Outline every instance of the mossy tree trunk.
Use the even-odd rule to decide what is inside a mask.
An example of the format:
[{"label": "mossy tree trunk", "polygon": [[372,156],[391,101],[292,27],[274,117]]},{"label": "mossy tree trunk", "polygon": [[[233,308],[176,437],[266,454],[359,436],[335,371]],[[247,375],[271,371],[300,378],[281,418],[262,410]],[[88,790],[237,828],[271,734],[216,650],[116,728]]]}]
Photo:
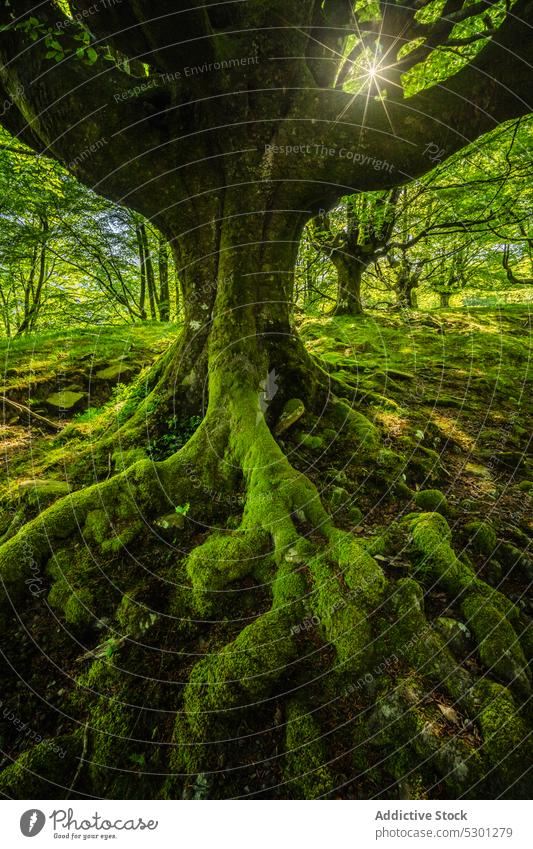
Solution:
[{"label": "mossy tree trunk", "polygon": [[336,303],[333,312],[334,315],[361,315],[363,312],[363,308],[361,296],[361,282],[364,270],[367,264],[362,259],[355,257],[342,256],[332,259],[336,268],[337,274],[337,290]]}]

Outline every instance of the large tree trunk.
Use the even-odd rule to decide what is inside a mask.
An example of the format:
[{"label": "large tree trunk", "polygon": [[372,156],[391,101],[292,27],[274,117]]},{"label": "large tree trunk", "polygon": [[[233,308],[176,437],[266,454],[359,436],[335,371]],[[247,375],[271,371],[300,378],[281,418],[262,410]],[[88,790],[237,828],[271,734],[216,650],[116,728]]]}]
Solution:
[{"label": "large tree trunk", "polygon": [[202,240],[171,238],[177,270],[182,284],[185,318],[183,332],[168,356],[154,395],[167,398],[177,410],[182,404],[187,413],[205,415],[224,369],[226,373],[223,382],[244,380],[259,398],[265,380],[276,381],[275,395],[269,404],[269,416],[277,415],[289,397],[299,397],[307,404],[319,407],[324,395],[324,374],[310,357],[292,323],[294,271],[300,236],[305,220],[298,220],[287,233],[279,223],[273,224],[267,212],[258,212],[245,223],[230,214],[218,231],[205,234]]},{"label": "large tree trunk", "polygon": [[440,303],[440,307],[443,308],[448,308],[450,304],[450,302],[451,294],[446,292],[441,292],[440,294],[439,292]]}]

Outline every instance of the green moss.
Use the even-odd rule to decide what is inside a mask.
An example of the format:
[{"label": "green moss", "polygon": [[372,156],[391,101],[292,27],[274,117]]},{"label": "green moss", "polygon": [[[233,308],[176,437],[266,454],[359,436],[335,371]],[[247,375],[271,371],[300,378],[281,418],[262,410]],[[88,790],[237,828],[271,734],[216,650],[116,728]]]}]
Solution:
[{"label": "green moss", "polygon": [[48,600],[51,606],[62,610],[67,622],[80,627],[90,625],[98,617],[95,613],[95,599],[93,591],[97,569],[92,561],[89,553],[82,549],[61,549],[54,554],[47,564],[47,571],[52,576],[53,580],[48,596]]},{"label": "green moss", "polygon": [[109,528],[109,518],[106,512],[101,509],[88,511],[83,530],[83,535],[87,542],[93,542],[97,544],[102,544],[105,540],[107,536]]},{"label": "green moss", "polygon": [[482,775],[482,763],[476,751],[465,741],[450,733],[445,726],[443,717],[434,704],[425,702],[423,689],[416,678],[400,678],[393,688],[386,686],[384,695],[378,698],[370,723],[370,734],[373,745],[392,747],[392,753],[386,758],[386,768],[396,780],[401,780],[414,770],[422,769],[428,777],[428,783],[435,783],[435,775],[442,779],[453,799],[464,792]]},{"label": "green moss", "polygon": [[468,626],[473,632],[476,638],[480,658],[485,667],[496,677],[508,684],[513,684],[529,694],[531,676],[517,636],[511,624],[489,599],[477,593],[470,593],[461,601],[461,608]]},{"label": "green moss", "polygon": [[483,679],[476,684],[475,695],[479,707],[478,721],[483,737],[482,754],[486,759],[490,773],[489,783],[493,787],[496,782],[504,793],[509,792],[511,798],[529,798],[528,774],[524,767],[533,761],[533,748],[529,730],[520,716],[512,696],[507,688],[499,684]]},{"label": "green moss", "polygon": [[429,513],[410,520],[414,557],[421,579],[430,583],[438,581],[452,597],[461,599],[460,604],[468,626],[474,632],[481,660],[497,677],[507,682],[513,680],[522,691],[529,692],[529,675],[523,654],[511,623],[517,620],[518,612],[504,596],[477,578],[471,567],[459,561],[450,545],[450,531],[446,522],[439,514]]},{"label": "green moss", "polygon": [[65,621],[74,625],[83,626],[91,623],[95,618],[95,613],[93,612],[94,600],[91,591],[87,588],[83,588],[70,595],[64,607]]},{"label": "green moss", "polygon": [[416,492],[414,496],[414,502],[418,508],[426,512],[436,512],[445,515],[448,513],[448,505],[446,497],[440,490],[434,489],[429,489]]},{"label": "green moss", "polygon": [[82,741],[79,733],[42,741],[19,756],[15,762],[0,773],[0,794],[13,799],[61,799],[69,788],[77,770],[82,749]]},{"label": "green moss", "polygon": [[444,640],[446,645],[457,655],[461,656],[465,654],[470,650],[469,641],[471,634],[467,627],[463,622],[447,617],[438,617],[433,624],[434,627]]},{"label": "green moss", "polygon": [[[286,580],[274,593],[274,601],[279,605],[244,628],[233,641],[219,651],[207,656],[194,666],[184,691],[183,712],[177,716],[174,732],[175,747],[170,764],[174,771],[192,774],[202,772],[209,768],[206,758],[210,755],[204,741],[216,739],[216,734],[228,735],[227,724],[236,722],[236,709],[265,697],[297,656],[297,645],[290,631],[291,622],[284,605],[289,594]],[[292,584],[291,573],[287,572],[288,585],[292,591],[301,589],[301,584]],[[170,795],[175,792],[175,782],[169,781],[164,792]],[[289,612],[294,616],[303,614],[297,606]]]},{"label": "green moss", "polygon": [[299,438],[300,445],[312,450],[319,450],[325,448],[326,444],[325,437],[324,435],[321,436],[313,434],[307,433],[303,433]]},{"label": "green moss", "polygon": [[143,636],[155,624],[158,619],[158,615],[142,602],[142,598],[146,593],[146,585],[141,585],[123,596],[117,611],[116,616],[122,634],[138,639]]},{"label": "green moss", "polygon": [[193,588],[193,601],[198,611],[205,614],[223,600],[222,593],[227,586],[253,572],[256,563],[266,551],[268,536],[260,531],[251,532],[214,533],[201,545],[194,548],[187,558],[186,563],[187,573]]},{"label": "green moss", "polygon": [[489,523],[482,521],[474,520],[465,525],[465,532],[468,536],[472,549],[477,552],[483,554],[488,555],[492,554],[496,547],[497,543],[496,533]]},{"label": "green moss", "polygon": [[[359,671],[371,662],[371,653],[367,650],[372,641],[368,611],[377,604],[382,595],[385,585],[383,572],[364,547],[360,546],[350,534],[339,531],[330,531],[330,546],[327,556],[319,553],[309,560],[308,565],[314,588],[309,597],[311,608],[319,623],[320,628],[326,640],[334,646],[340,663],[355,671]],[[346,586],[340,585],[340,576]]]},{"label": "green moss", "polygon": [[285,780],[289,782],[289,789],[296,798],[314,799],[324,796],[334,790],[335,786],[334,777],[326,764],[327,758],[326,750],[320,728],[313,716],[298,701],[294,700],[288,704],[286,715],[286,727],[284,769]]},{"label": "green moss", "polygon": [[412,556],[418,572],[423,581],[437,581],[450,593],[457,594],[474,584],[475,574],[472,569],[458,559],[450,544],[451,540],[451,532],[446,521],[439,513],[431,512],[416,516],[407,523],[411,531],[412,549]]},{"label": "green moss", "polygon": [[129,797],[132,791],[131,780],[128,774],[132,769],[132,763],[129,756],[131,752],[136,734],[137,711],[122,704],[115,698],[102,696],[91,710],[89,721],[91,732],[91,756],[88,770],[94,789],[99,788],[99,793],[108,792],[112,786],[112,797]]},{"label": "green moss", "polygon": [[423,591],[419,584],[411,578],[402,578],[391,588],[390,604],[395,616],[394,624],[386,625],[384,655],[408,664],[418,675],[427,677],[445,689],[456,700],[461,699],[467,692],[471,684],[470,676],[464,671],[451,653],[443,636],[431,626],[424,614]]},{"label": "green moss", "polygon": [[146,453],[144,448],[140,448],[124,449],[120,448],[112,453],[112,459],[116,471],[121,471],[129,467],[135,463],[146,458]]}]

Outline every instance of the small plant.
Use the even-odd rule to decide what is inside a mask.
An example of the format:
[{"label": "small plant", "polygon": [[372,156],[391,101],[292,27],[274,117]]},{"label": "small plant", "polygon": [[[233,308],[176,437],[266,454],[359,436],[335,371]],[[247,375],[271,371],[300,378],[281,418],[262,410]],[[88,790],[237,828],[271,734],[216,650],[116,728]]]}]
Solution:
[{"label": "small plant", "polygon": [[182,448],[192,436],[202,421],[201,417],[197,416],[193,416],[183,419],[173,416],[165,421],[166,432],[154,440],[150,447],[149,452],[151,459],[156,460],[161,460],[165,459]]},{"label": "small plant", "polygon": [[104,411],[104,407],[91,407],[86,410],[87,411],[76,413],[74,417],[75,421],[79,423],[89,422],[96,418]]},{"label": "small plant", "polygon": [[209,782],[206,776],[202,773],[197,775],[193,789],[193,800],[202,800],[206,799],[209,791]]},{"label": "small plant", "polygon": [[180,515],[185,516],[188,514],[190,507],[190,503],[188,502],[185,504],[176,506],[175,509],[176,514]]}]

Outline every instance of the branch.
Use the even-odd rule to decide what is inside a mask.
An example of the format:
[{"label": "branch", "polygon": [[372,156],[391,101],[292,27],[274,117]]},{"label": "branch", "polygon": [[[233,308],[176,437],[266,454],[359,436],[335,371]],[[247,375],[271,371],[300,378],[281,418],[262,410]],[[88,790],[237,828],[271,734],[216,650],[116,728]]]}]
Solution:
[{"label": "branch", "polygon": [[[144,183],[147,168],[153,166],[148,152],[162,144],[161,130],[149,120],[155,110],[144,93],[120,99],[125,88],[132,89],[132,78],[104,59],[104,52],[95,51],[96,61],[92,64],[76,55],[81,43],[76,38],[81,29],[74,22],[67,26],[68,21],[53,2],[43,2],[33,11],[33,0],[17,0],[17,19],[12,21],[7,4],[0,4],[0,95],[11,104],[0,117],[0,122],[15,136],[39,152],[56,159],[72,171],[80,180],[118,201],[134,186]],[[51,33],[56,36],[65,57],[57,62],[50,56],[49,42]],[[143,121],[143,130],[139,133],[137,125]],[[37,20],[37,26],[32,30],[31,20]],[[127,169],[119,167],[128,162]],[[159,153],[158,160],[165,158]]]},{"label": "branch", "polygon": [[58,431],[62,430],[62,426],[38,414],[30,409],[30,408],[11,400],[4,395],[0,393],[0,403],[17,411],[20,415],[24,414],[28,415],[28,418],[36,420],[37,422],[54,431]]},{"label": "branch", "polygon": [[[405,100],[400,89],[393,88],[390,97],[383,102],[369,97],[364,92],[359,96],[343,92],[324,92],[324,111],[329,117],[329,125],[322,128],[323,145],[338,150],[358,151],[359,166],[354,166],[355,159],[337,155],[325,157],[319,162],[315,179],[334,181],[342,186],[361,190],[383,188],[407,182],[435,168],[435,159],[431,160],[431,151],[439,151],[439,159],[446,158],[503,122],[529,113],[532,108],[531,92],[533,56],[532,26],[528,23],[533,17],[533,0],[517,0],[495,38],[479,53],[475,60],[448,80]],[[314,114],[321,114],[315,107]]]}]

